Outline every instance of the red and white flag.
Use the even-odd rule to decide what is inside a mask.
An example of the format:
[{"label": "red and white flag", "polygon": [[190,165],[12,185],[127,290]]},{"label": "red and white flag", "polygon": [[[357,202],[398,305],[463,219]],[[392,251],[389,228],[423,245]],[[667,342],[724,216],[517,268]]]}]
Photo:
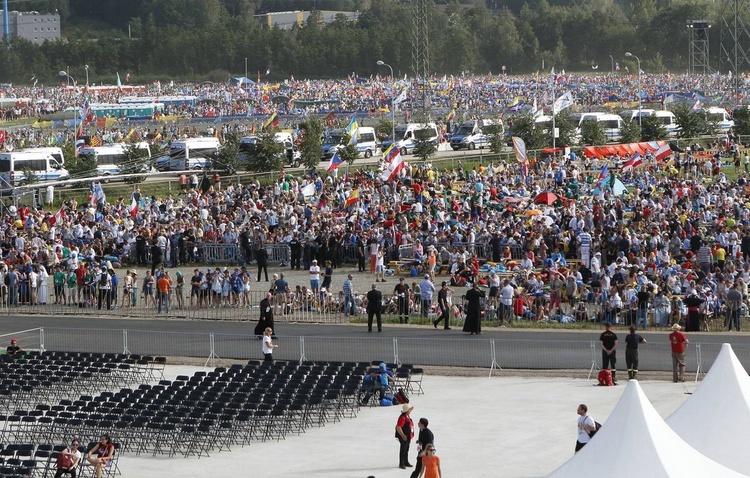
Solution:
[{"label": "red and white flag", "polygon": [[50,225],[54,225],[62,222],[65,217],[65,212],[62,206],[57,213],[53,216],[50,219]]},{"label": "red and white flag", "polygon": [[642,163],[642,158],[640,154],[641,153],[636,153],[636,154],[623,164],[622,169],[623,171],[627,171],[627,170],[636,168],[638,166]]},{"label": "red and white flag", "polygon": [[133,217],[137,216],[138,212],[138,204],[134,198],[133,197],[131,204],[129,208],[129,210],[131,217]]},{"label": "red and white flag", "polygon": [[400,149],[392,145],[386,152],[384,155],[384,159],[387,165],[381,175],[381,180],[385,182],[391,181],[399,172],[404,166],[404,162],[399,150]]}]

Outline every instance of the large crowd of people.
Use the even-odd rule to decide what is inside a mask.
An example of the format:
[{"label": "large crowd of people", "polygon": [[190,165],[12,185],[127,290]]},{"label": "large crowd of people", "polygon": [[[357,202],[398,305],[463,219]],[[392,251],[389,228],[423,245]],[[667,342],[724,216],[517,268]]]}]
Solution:
[{"label": "large crowd of people", "polygon": [[[205,286],[215,294],[212,300],[198,293],[192,306],[222,305],[243,305],[242,292],[254,278],[245,266],[268,259],[256,252],[274,244],[288,244],[292,269],[341,266],[345,259],[356,259],[360,272],[384,283],[391,274],[407,274],[412,285],[392,292],[409,297],[410,310],[421,307],[429,314],[442,315],[440,303],[422,289],[443,275],[451,292],[475,284],[489,289],[481,308],[457,306],[452,315],[479,310],[483,317],[511,321],[518,317],[542,321],[598,320],[667,326],[683,320],[689,330],[698,330],[715,314],[735,318],[727,323],[738,328],[750,281],[750,211],[745,201],[749,159],[742,149],[721,144],[715,150],[676,152],[666,162],[646,156],[642,165],[626,171],[615,169],[619,159],[597,160],[557,152],[519,163],[492,163],[466,169],[460,162],[453,170],[409,163],[390,181],[383,181],[378,171],[327,173],[284,174],[268,185],[255,182],[236,184],[185,181],[184,193],[157,199],[135,191],[132,198],[109,200],[93,186],[89,205],[69,200],[58,210],[27,207],[3,209],[0,230],[3,284],[18,283],[12,303],[52,302],[48,281],[52,277],[61,291],[74,282],[68,273],[90,264],[75,286],[76,300],[109,307],[119,302],[108,294],[93,296],[81,284],[99,282],[95,266],[102,272],[149,262],[175,266],[201,261],[199,244],[221,244],[237,249],[245,267],[228,270],[197,271],[198,283],[182,278],[185,289]],[[304,290],[302,301],[316,303],[318,294],[344,313],[348,295],[342,277],[339,283],[290,284],[286,300],[293,301],[295,287]],[[158,270],[152,270],[153,307],[161,306]],[[394,298],[391,311],[401,317],[402,305]],[[181,278],[170,278],[171,288]],[[537,202],[542,193],[554,193]]]}]

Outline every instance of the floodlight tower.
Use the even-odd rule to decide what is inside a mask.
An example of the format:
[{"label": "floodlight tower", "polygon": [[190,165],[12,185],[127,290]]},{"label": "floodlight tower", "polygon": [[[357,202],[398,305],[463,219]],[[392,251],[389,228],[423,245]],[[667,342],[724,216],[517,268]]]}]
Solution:
[{"label": "floodlight tower", "polygon": [[750,0],[722,0],[722,5],[720,11],[721,32],[720,37],[720,71],[730,71],[733,76],[732,88],[735,102],[739,102],[739,91],[741,83],[740,72],[747,72],[750,68],[750,31],[747,18],[750,13]]},{"label": "floodlight tower", "polygon": [[429,33],[428,30],[428,8],[431,0],[412,0],[412,70],[414,77],[418,79],[419,83],[419,87],[422,91],[422,112],[425,113],[427,106],[427,92],[426,83],[430,73]]},{"label": "floodlight tower", "polygon": [[691,34],[689,50],[689,70],[690,74],[708,74],[712,72],[709,65],[709,29],[712,27],[708,20],[690,20],[685,23]]}]

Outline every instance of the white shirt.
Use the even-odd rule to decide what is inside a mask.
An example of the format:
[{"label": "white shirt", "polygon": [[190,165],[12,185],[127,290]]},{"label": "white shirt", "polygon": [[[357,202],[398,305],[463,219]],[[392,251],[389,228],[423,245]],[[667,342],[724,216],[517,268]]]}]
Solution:
[{"label": "white shirt", "polygon": [[582,427],[584,424],[590,427],[595,427],[595,422],[593,418],[587,415],[580,416],[577,422],[578,436],[577,441],[583,444],[588,443],[591,438],[588,433],[590,433]]},{"label": "white shirt", "polygon": [[271,336],[265,335],[263,336],[262,349],[263,354],[271,354],[272,352],[272,341]]},{"label": "white shirt", "polygon": [[504,286],[501,290],[501,295],[500,297],[502,305],[511,306],[513,302],[513,298],[514,290],[512,286],[509,284]]},{"label": "white shirt", "polygon": [[320,267],[316,265],[314,265],[309,268],[310,273],[310,280],[320,280]]}]

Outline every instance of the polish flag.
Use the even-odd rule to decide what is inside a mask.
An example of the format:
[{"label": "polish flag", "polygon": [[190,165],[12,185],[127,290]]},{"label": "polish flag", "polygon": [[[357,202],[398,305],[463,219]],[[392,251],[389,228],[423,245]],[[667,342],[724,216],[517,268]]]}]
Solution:
[{"label": "polish flag", "polygon": [[63,207],[61,207],[57,213],[53,216],[50,219],[50,225],[54,225],[62,222],[65,217],[65,213]]},{"label": "polish flag", "polygon": [[130,207],[129,208],[129,209],[131,217],[133,217],[137,216],[138,212],[138,204],[133,197]]}]

